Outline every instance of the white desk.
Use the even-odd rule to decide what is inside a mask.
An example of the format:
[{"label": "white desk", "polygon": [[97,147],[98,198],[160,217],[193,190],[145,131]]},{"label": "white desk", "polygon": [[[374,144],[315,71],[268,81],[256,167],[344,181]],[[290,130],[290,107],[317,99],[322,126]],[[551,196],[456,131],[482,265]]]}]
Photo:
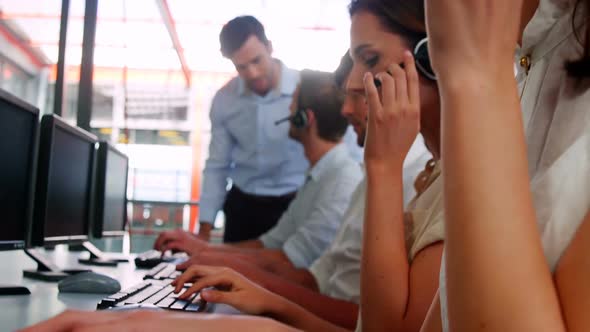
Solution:
[{"label": "white desk", "polygon": [[[97,303],[109,294],[84,294],[58,293],[57,282],[46,282],[23,278],[22,273],[23,269],[36,269],[36,263],[32,260],[22,251],[0,252],[0,284],[9,284],[25,286],[31,291],[31,295],[9,296],[0,296],[0,332],[13,331],[40,322],[56,315],[67,309],[88,310],[96,310]],[[126,289],[140,282],[147,271],[136,269],[133,263],[121,263],[116,267],[83,266],[76,262],[80,252],[70,252],[58,246],[55,251],[50,252],[45,255],[60,268],[89,268],[96,272],[106,274],[120,281],[122,289]],[[223,313],[237,313],[232,307],[216,305],[215,312]]]}]

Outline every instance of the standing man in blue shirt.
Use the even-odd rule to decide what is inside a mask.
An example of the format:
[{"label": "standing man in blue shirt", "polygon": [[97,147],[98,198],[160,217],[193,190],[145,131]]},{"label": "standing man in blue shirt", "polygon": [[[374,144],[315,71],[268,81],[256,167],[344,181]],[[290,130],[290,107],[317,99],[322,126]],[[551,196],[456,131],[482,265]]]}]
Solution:
[{"label": "standing man in blue shirt", "polygon": [[[200,223],[199,238],[208,240],[217,212],[222,208],[226,218],[224,242],[236,242],[256,238],[274,226],[293,198],[296,191],[303,184],[305,171],[308,167],[301,145],[290,139],[288,135],[288,126],[276,126],[275,122],[289,115],[289,105],[299,80],[299,72],[286,67],[283,63],[272,57],[272,44],[267,38],[262,24],[253,16],[241,16],[233,19],[224,26],[220,34],[221,54],[233,62],[238,75],[218,91],[213,99],[210,116],[212,133],[208,159],[205,166],[200,199]],[[232,179],[233,185],[230,191],[226,192],[227,178]]]}]

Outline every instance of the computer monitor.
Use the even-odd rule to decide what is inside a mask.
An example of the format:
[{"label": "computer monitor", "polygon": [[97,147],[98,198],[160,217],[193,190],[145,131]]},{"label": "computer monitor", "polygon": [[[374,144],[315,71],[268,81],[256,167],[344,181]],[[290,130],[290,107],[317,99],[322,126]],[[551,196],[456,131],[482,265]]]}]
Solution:
[{"label": "computer monitor", "polygon": [[[3,160],[0,164],[0,215],[2,216],[0,238],[0,250],[16,250],[25,248],[33,212],[33,201],[35,181],[38,135],[38,123],[39,109],[0,89],[0,154]],[[24,287],[11,286],[9,287],[0,287],[0,295],[19,294],[27,294],[31,293]]]},{"label": "computer monitor", "polygon": [[92,232],[93,237],[97,238],[108,237],[120,237],[124,236],[127,217],[127,188],[129,159],[126,155],[107,142],[101,141],[98,146],[95,200],[95,205]]},{"label": "computer monitor", "polygon": [[[126,194],[127,190],[128,170],[129,161],[127,156],[112,145],[105,141],[101,141],[98,146],[97,155],[95,192],[94,199],[94,207],[93,224],[91,228],[91,234],[93,238],[116,237],[122,237],[125,233],[125,229],[127,217],[127,201]],[[89,242],[85,242],[84,246],[90,253],[90,259],[79,259],[79,262],[86,264],[99,265],[108,265],[108,262],[125,262],[130,259],[123,255],[118,255],[111,253],[104,253]]]},{"label": "computer monitor", "polygon": [[[95,160],[97,137],[77,127],[70,125],[55,115],[44,115],[41,122],[35,202],[33,221],[31,231],[31,246],[45,246],[57,244],[79,244],[88,240],[89,228],[92,216],[93,206]],[[69,274],[83,271],[77,270],[62,271],[44,261],[32,250],[27,250],[31,257],[38,261],[39,267],[37,271],[25,271],[25,276],[45,280],[60,280]]]}]

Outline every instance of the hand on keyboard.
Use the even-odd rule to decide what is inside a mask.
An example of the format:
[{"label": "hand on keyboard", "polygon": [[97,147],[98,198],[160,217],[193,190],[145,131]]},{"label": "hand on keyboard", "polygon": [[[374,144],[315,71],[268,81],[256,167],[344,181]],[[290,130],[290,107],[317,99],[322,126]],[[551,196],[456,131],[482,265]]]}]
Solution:
[{"label": "hand on keyboard", "polygon": [[[181,293],[177,298],[182,299],[190,298],[196,293],[200,292],[202,299],[208,302],[215,303],[222,303],[227,304],[247,314],[255,315],[272,312],[276,312],[276,308],[280,307],[284,303],[285,299],[261,287],[240,274],[229,268],[197,265],[193,265],[186,270],[182,275],[172,282],[171,286],[174,286],[174,293]],[[185,283],[194,283],[188,288],[183,291]],[[217,289],[206,289],[210,287],[214,287]]]},{"label": "hand on keyboard", "polygon": [[154,306],[168,310],[176,310],[188,312],[200,312],[206,310],[206,302],[200,298],[200,294],[194,293],[189,297],[181,299],[174,293],[174,287],[170,285],[171,280],[146,280],[132,287],[111,295],[103,299],[97,304],[97,309],[106,309],[125,306],[119,310],[125,310],[126,308],[135,309],[149,308]]},{"label": "hand on keyboard", "polygon": [[177,230],[164,232],[160,233],[154,245],[154,249],[163,252],[167,250],[171,250],[185,252],[191,256],[207,249],[209,245],[208,243],[200,239],[194,234],[178,229]]}]

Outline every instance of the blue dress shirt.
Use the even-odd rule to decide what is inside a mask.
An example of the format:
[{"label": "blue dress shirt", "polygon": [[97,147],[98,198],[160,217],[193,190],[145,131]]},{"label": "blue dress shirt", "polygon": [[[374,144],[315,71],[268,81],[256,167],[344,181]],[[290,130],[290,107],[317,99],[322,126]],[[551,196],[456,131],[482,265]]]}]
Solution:
[{"label": "blue dress shirt", "polygon": [[329,151],[309,170],[307,180],[278,222],[277,225],[259,238],[264,244],[265,248],[281,249],[293,264],[295,266],[301,268],[308,268],[328,247],[334,238],[342,223],[344,214],[348,207],[351,196],[363,176],[360,164],[353,160],[345,144],[340,144]]},{"label": "blue dress shirt", "polygon": [[211,139],[208,158],[205,165],[200,198],[200,221],[213,222],[217,213],[222,207],[227,193],[226,189],[228,177],[241,190],[252,195],[279,196],[296,191],[303,183],[308,163],[304,156],[302,146],[288,137],[289,123],[284,123],[277,126],[274,122],[289,115],[289,108],[293,93],[299,81],[299,72],[288,68],[281,63],[280,85],[263,97],[251,92],[240,77],[234,78],[218,91],[214,97],[210,111],[211,127]]}]

